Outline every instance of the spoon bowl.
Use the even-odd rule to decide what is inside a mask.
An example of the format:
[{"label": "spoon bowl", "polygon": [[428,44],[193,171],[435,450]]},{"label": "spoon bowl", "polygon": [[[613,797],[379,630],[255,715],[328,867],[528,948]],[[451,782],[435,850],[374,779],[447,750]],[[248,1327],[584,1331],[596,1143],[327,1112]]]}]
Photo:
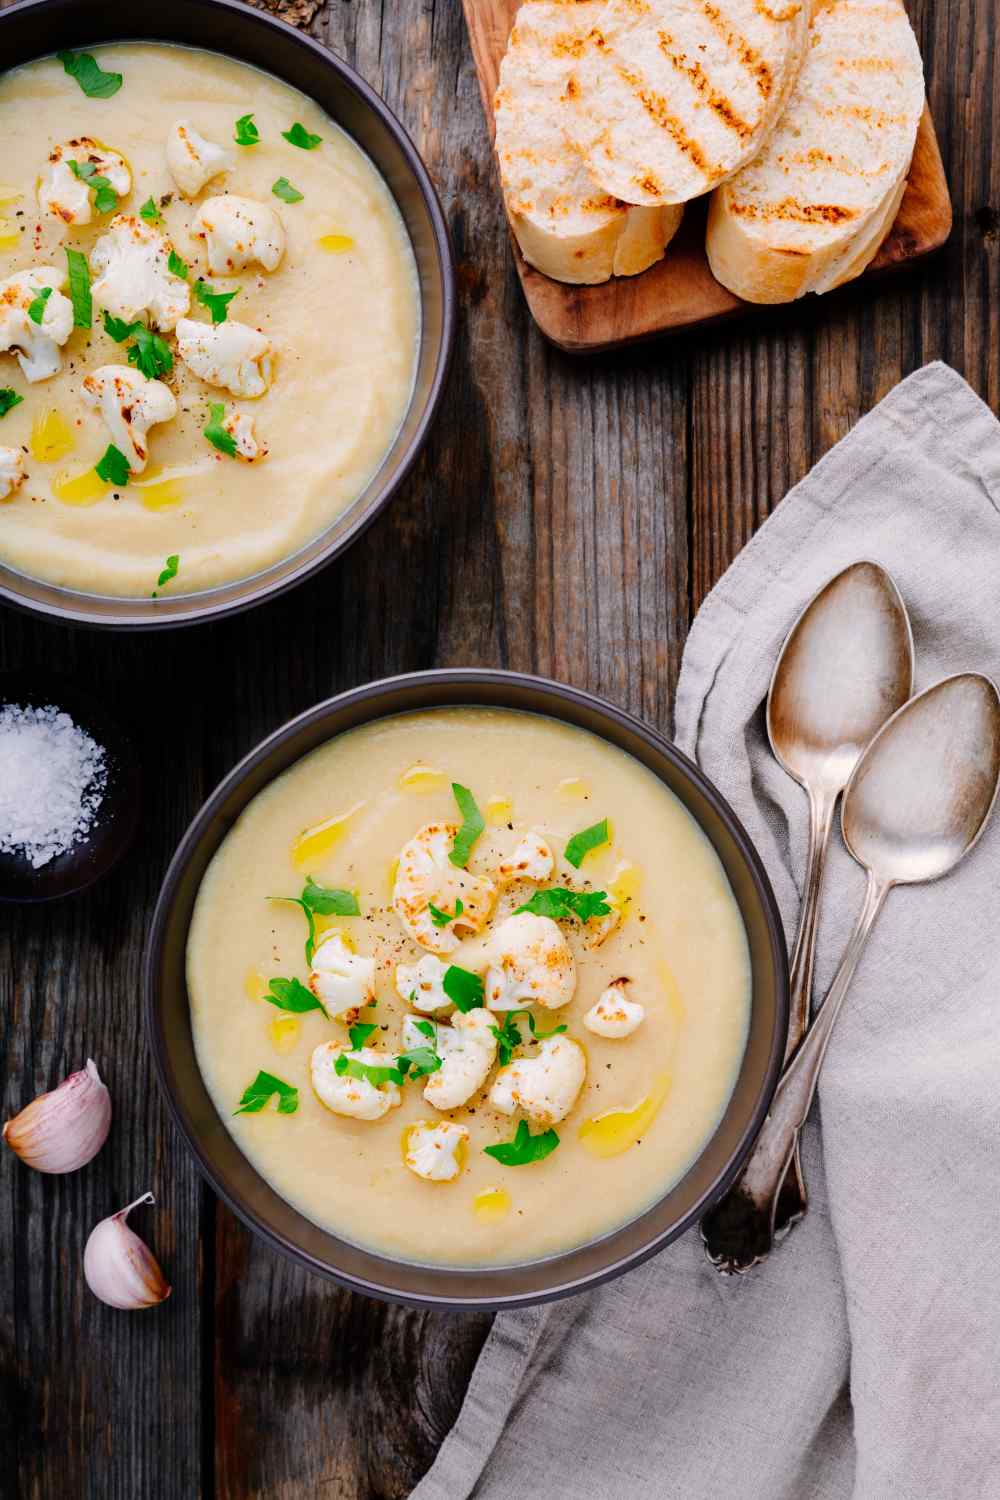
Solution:
[{"label": "spoon bowl", "polygon": [[809,603],[792,628],[774,670],[767,705],[767,730],[773,752],[784,769],[803,786],[836,794],[843,789],[872,736],[909,697],[912,690],[914,650],[907,611],[894,581],[880,565],[866,560],[855,563],[833,578]]},{"label": "spoon bowl", "polygon": [[943,680],[920,695],[886,723],[859,764],[846,793],[841,817],[844,840],[853,857],[888,885],[932,881],[946,875],[980,837],[993,806],[1000,777],[1000,696],[991,680],[978,674],[963,674]]}]

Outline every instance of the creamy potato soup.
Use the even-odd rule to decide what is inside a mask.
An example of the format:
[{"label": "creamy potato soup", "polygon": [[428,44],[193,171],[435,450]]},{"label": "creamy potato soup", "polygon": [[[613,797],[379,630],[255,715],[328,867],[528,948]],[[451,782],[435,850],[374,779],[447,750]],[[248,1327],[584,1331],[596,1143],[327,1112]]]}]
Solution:
[{"label": "creamy potato soup", "polygon": [[310,99],[269,75],[215,53],[158,44],[128,43],[31,63],[0,76],[0,559],[21,572],[78,590],[121,597],[197,591],[255,573],[302,548],[357,499],[384,459],[405,415],[412,389],[419,336],[419,296],[414,256],[400,215],[385,183],[361,150]]},{"label": "creamy potato soup", "polygon": [[199,890],[188,947],[188,982],[197,1056],[215,1104],[240,1147],[272,1186],[312,1220],[351,1241],[415,1262],[484,1265],[539,1258],[592,1239],[637,1215],[681,1176],[717,1125],[735,1084],[748,1028],[750,981],[746,936],[733,895],[711,845],[676,798],[635,760],[587,733],[535,715],[481,709],[449,709],[390,718],[345,734],[301,760],[250,803],[218,851]]}]

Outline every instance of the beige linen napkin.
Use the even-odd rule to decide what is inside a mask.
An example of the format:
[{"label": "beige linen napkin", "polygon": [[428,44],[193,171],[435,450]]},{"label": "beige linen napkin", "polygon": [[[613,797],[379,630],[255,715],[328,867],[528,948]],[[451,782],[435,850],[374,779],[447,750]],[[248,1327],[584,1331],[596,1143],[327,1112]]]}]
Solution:
[{"label": "beige linen napkin", "polygon": [[[894,892],[884,910],[832,1042],[804,1152],[812,1205],[809,1215],[766,1264],[744,1278],[722,1278],[706,1263],[697,1230],[615,1284],[553,1306],[500,1315],[479,1361],[460,1416],[414,1500],[749,1500],[998,1500],[1000,1483],[1000,817],[968,860],[946,882]],[[891,570],[910,608],[917,647],[917,688],[960,668],[1000,675],[1000,425],[954,371],[935,363],[904,381],[793,490],[725,575],[696,618],[686,650],[677,701],[677,739],[729,797],[763,855],[792,935],[807,853],[805,795],[778,769],[765,744],[762,707],[779,645],[800,608],[825,580],[855,559],[872,558]],[[836,835],[828,869],[819,940],[817,994],[828,984],[862,899],[863,878]]]}]

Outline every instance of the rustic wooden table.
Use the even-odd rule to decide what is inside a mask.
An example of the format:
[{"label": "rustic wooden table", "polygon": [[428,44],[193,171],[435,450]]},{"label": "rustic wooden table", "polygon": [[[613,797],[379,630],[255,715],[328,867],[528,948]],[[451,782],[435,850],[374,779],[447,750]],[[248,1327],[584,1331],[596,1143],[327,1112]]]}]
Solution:
[{"label": "rustic wooden table", "polygon": [[[143,830],[131,859],[95,892],[61,906],[0,912],[0,1002],[4,1117],[93,1055],[112,1089],[117,1114],[109,1144],[90,1168],[64,1179],[37,1176],[3,1152],[0,1173],[0,1492],[28,1500],[163,1500],[403,1496],[426,1469],[455,1414],[489,1319],[411,1313],[352,1296],[292,1266],[252,1238],[202,1184],[170,1123],[153,1081],[140,1020],[139,961],[159,880],[184,826],[217,780],[268,731],[316,701],[372,677],[436,665],[486,664],[539,672],[597,691],[666,729],[687,627],[706,592],[786,490],[901,377],[934,357],[948,360],[996,410],[1000,404],[1000,160],[992,148],[1000,113],[1000,43],[995,0],[917,0],[913,12],[955,209],[955,233],[944,254],[908,273],[715,332],[582,364],[551,351],[531,327],[514,272],[458,0],[331,0],[312,27],[383,94],[413,134],[446,203],[460,269],[461,324],[450,390],[433,437],[409,485],[351,553],[309,584],[274,604],[216,627],[150,637],[78,633],[7,612],[0,613],[0,664],[79,674],[129,721],[141,745],[147,797]],[[155,1245],[175,1289],[163,1308],[130,1316],[99,1305],[83,1285],[80,1256],[91,1225],[150,1186],[160,1203],[135,1221]]]}]

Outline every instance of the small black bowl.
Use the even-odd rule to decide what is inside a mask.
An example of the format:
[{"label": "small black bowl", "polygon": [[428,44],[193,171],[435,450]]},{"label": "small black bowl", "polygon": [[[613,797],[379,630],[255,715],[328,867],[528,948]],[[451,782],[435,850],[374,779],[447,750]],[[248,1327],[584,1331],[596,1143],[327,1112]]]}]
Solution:
[{"label": "small black bowl", "polygon": [[[568,1295],[612,1278],[644,1261],[695,1223],[733,1182],[764,1120],[778,1078],[788,1027],[788,971],[783,931],[770,883],[754,847],[729,805],[696,766],[656,732],[623,711],[584,692],[538,678],[498,671],[459,669],[407,675],[370,684],[320,704],[272,734],[225,778],[191,824],[170,866],[155,911],[144,966],[146,1026],[156,1070],[175,1121],[205,1176],[233,1211],[272,1245],[306,1266],[362,1293],[417,1306],[512,1307]],[[186,947],[193,908],[205,870],[235,821],[258,793],[299,759],[340,733],[387,716],[438,707],[467,705],[508,708],[542,715],[588,730],[636,758],[678,797],[711,842],[727,874],[747,932],[752,972],[751,1012],[747,1044],[734,1091],[716,1131],[681,1180],[635,1219],[590,1243],[529,1263],[468,1269],[409,1263],[357,1246],[319,1227],[279,1195],[244,1157],[208,1094],[195,1054],[186,983]]]},{"label": "small black bowl", "polygon": [[102,878],[122,858],[135,836],[141,808],[141,786],[139,768],[131,742],[116,721],[90,695],[60,676],[22,671],[0,672],[0,705],[41,708],[53,705],[65,711],[105,751],[107,780],[91,832],[69,850],[36,869],[23,855],[0,851],[0,903],[30,903],[50,901],[78,893]]},{"label": "small black bowl", "polygon": [[[230,0],[171,0],[169,5],[130,5],[118,0],[26,0],[0,12],[0,65],[5,70],[54,52],[120,41],[164,41],[217,52],[268,72],[308,95],[367,153],[390,189],[404,221],[416,260],[421,308],[421,333],[414,387],[407,414],[389,452],[361,496],[326,529],[297,552],[254,575],[197,593],[152,598],[122,598],[65,589],[0,565],[0,598],[34,613],[95,627],[152,629],[192,624],[242,611],[290,589],[332,561],[366,530],[408,476],[426,439],[442,398],[454,340],[456,309],[454,261],[446,222],[434,187],[411,139],[386,105],[352,68],[317,42],[267,13]],[[322,371],[317,371],[317,399],[321,399]]]}]

